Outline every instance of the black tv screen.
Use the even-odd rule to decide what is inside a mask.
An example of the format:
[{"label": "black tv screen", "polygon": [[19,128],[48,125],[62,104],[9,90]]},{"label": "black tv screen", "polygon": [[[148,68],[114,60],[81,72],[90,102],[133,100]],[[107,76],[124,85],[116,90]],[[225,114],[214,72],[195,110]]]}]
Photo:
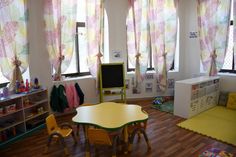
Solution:
[{"label": "black tv screen", "polygon": [[101,64],[101,69],[100,69],[101,74],[102,88],[109,88],[120,87],[124,87],[124,78],[123,63],[111,63],[109,64]]}]

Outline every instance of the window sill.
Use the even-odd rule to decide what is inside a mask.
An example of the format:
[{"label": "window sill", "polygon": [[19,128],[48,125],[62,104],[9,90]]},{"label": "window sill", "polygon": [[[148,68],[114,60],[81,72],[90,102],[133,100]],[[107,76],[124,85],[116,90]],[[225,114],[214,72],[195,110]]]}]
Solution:
[{"label": "window sill", "polygon": [[[224,72],[220,72],[216,75],[221,76],[234,76],[235,78],[236,74],[234,73]],[[202,72],[201,71],[200,75],[206,75],[206,73]]]},{"label": "window sill", "polygon": [[0,89],[5,87],[10,83],[8,82],[4,82],[0,83]]},{"label": "window sill", "polygon": [[219,74],[218,72],[218,76],[234,76],[235,78],[236,74],[235,73],[231,73],[223,72],[225,73],[220,72]]},{"label": "window sill", "polygon": [[[176,73],[180,71],[177,70],[172,70],[167,73]],[[155,74],[155,71],[153,70],[149,71],[147,71],[148,75],[150,72],[151,74]],[[129,71],[131,72],[127,72],[127,75],[131,74],[135,74],[135,71]]]},{"label": "window sill", "polygon": [[93,78],[92,75],[86,75],[86,76],[72,77],[65,77],[63,80],[59,81],[53,81],[53,83],[60,83],[73,81],[78,80],[88,79],[92,79]]}]

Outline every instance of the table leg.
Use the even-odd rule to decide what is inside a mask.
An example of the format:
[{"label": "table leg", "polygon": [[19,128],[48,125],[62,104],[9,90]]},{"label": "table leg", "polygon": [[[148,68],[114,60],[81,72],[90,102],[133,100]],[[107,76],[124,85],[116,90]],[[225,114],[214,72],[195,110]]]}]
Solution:
[{"label": "table leg", "polygon": [[86,148],[85,157],[90,157],[90,147],[88,139],[88,125],[83,125],[84,132],[85,138],[85,144]]},{"label": "table leg", "polygon": [[125,149],[124,153],[127,154],[128,152],[128,142],[129,144],[128,137],[128,128],[127,124],[124,128],[124,139],[125,145]]}]

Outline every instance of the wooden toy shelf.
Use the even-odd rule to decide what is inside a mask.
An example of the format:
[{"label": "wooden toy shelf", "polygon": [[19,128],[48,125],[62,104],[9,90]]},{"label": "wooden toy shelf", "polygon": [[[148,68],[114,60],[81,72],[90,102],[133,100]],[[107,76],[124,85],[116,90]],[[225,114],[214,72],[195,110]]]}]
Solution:
[{"label": "wooden toy shelf", "polygon": [[14,94],[4,99],[0,99],[0,147],[2,147],[9,143],[10,143],[18,139],[39,128],[44,126],[45,120],[49,113],[49,105],[48,94],[47,89],[38,89],[28,93],[18,94]]}]

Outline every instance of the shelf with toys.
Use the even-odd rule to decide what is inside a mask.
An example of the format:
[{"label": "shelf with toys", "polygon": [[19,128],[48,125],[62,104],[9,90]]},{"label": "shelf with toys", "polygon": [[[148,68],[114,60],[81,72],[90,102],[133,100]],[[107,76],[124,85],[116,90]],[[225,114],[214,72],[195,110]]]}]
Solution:
[{"label": "shelf with toys", "polygon": [[36,83],[38,84],[30,85],[28,82],[28,85],[20,85],[19,88],[16,86],[15,93],[13,94],[8,94],[4,96],[6,97],[1,97],[0,102],[0,148],[11,142],[22,137],[36,129],[43,127],[45,123],[45,119],[49,113],[49,106],[48,93],[47,89],[40,87],[37,79]]},{"label": "shelf with toys", "polygon": [[45,119],[47,115],[48,117],[48,111],[43,111],[40,113],[38,113],[29,118],[27,118],[25,122],[26,126],[26,130],[29,131],[45,123]]},{"label": "shelf with toys", "polygon": [[18,98],[6,99],[9,101],[4,100],[6,101],[0,101],[2,105],[0,107],[0,118],[5,117],[6,117],[15,113],[17,113],[21,111],[23,111],[23,107],[21,103],[21,99],[17,97]]},{"label": "shelf with toys", "polygon": [[23,124],[25,122],[22,120],[20,121],[7,121],[6,125],[4,125],[4,128],[0,129],[1,132],[13,127],[14,127],[20,124]]},{"label": "shelf with toys", "polygon": [[23,111],[23,109],[16,109],[16,110],[2,114],[0,114],[0,118],[7,116],[12,114],[17,113],[21,111]]},{"label": "shelf with toys", "polygon": [[25,126],[24,121],[23,121],[16,123],[13,125],[8,126],[8,127],[1,130],[1,139],[0,143],[1,141],[0,145],[1,147],[5,145],[3,144],[10,143],[8,142],[12,141],[17,138],[25,134]]},{"label": "shelf with toys", "polygon": [[47,111],[42,111],[39,113],[33,113],[30,115],[28,115],[28,118],[26,117],[25,121],[28,121],[33,119],[44,114],[47,114],[49,112]]},{"label": "shelf with toys", "polygon": [[25,110],[36,106],[40,105],[44,103],[48,103],[48,99],[44,99],[42,100],[31,104],[25,105],[24,104],[24,108]]}]

